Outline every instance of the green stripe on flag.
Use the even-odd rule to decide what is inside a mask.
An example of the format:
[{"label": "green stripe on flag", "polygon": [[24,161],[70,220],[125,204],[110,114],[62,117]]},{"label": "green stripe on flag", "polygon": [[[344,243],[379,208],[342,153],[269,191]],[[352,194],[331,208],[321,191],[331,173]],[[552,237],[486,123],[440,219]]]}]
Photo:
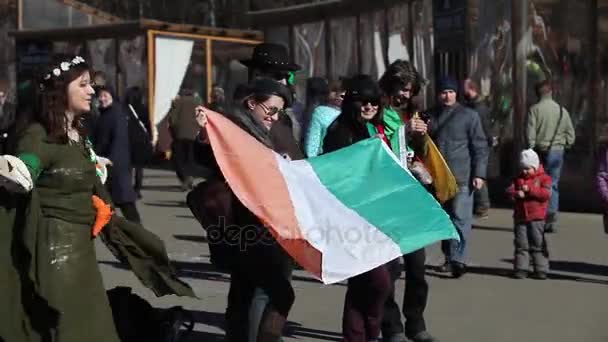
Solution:
[{"label": "green stripe on flag", "polygon": [[354,211],[397,243],[404,254],[414,251],[440,240],[449,239],[458,239],[458,235],[449,217],[440,205],[412,175],[400,166],[390,151],[384,148],[380,139],[371,138],[332,153],[313,158],[307,160],[314,170],[323,185],[345,205]]}]

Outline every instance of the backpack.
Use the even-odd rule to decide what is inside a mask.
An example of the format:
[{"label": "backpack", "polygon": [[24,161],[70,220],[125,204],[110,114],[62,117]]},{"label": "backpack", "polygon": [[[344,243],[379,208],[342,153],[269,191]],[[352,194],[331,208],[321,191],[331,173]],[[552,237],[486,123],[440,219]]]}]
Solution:
[{"label": "backpack", "polygon": [[[191,313],[178,306],[167,309],[158,309],[153,307],[144,299],[132,293],[131,287],[115,287],[107,292],[115,326],[121,342],[176,342],[185,341],[185,339],[192,331],[194,327],[194,320]],[[184,331],[180,328],[185,327]]]},{"label": "backpack", "polygon": [[131,158],[131,162],[133,166],[143,166],[149,162],[152,158],[154,150],[151,140],[151,136],[146,127],[139,117],[132,105],[128,105],[129,114],[127,115],[128,121],[128,129]]},{"label": "backpack", "polygon": [[[236,257],[239,253],[238,246],[238,236],[227,236],[231,233],[225,228],[233,226],[238,227],[234,223],[234,219],[236,206],[234,204],[237,200],[225,181],[218,179],[210,179],[197,185],[188,193],[186,202],[195,218],[206,232],[210,253],[210,260],[212,264],[222,271],[229,272],[234,269],[236,262]],[[232,243],[235,237],[237,239],[237,243]]]}]

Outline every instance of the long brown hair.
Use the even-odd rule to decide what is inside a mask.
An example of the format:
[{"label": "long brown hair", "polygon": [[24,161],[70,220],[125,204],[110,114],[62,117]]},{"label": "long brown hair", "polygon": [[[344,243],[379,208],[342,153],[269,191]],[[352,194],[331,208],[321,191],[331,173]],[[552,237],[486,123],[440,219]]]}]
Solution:
[{"label": "long brown hair", "polygon": [[[38,104],[35,120],[41,124],[45,129],[47,133],[49,141],[64,144],[68,142],[66,112],[68,108],[68,87],[70,83],[77,79],[86,72],[90,72],[90,67],[81,57],[65,55],[57,55],[52,58],[50,63],[44,68],[39,79]],[[72,124],[79,132],[83,137],[85,134],[82,122],[83,116],[75,118]]]}]

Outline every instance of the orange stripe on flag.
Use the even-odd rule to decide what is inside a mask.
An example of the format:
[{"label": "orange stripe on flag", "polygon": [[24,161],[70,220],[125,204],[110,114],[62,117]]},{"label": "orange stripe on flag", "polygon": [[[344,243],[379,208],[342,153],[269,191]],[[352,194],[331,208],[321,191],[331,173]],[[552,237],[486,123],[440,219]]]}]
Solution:
[{"label": "orange stripe on flag", "polygon": [[277,154],[265,146],[222,115],[211,111],[208,116],[207,132],[212,146],[213,152],[220,168],[230,187],[241,202],[269,227],[271,232],[281,245],[299,264],[310,272],[321,278],[321,253],[309,244],[302,234],[298,223],[287,185],[277,163]]}]

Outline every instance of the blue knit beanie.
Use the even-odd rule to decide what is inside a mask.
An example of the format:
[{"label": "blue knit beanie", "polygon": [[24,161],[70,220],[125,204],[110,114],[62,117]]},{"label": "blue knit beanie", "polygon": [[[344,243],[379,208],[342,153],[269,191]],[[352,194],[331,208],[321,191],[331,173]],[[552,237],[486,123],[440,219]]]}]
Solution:
[{"label": "blue knit beanie", "polygon": [[445,77],[440,80],[438,84],[438,92],[442,92],[446,90],[453,90],[454,92],[458,92],[458,82],[454,79],[450,77]]}]

